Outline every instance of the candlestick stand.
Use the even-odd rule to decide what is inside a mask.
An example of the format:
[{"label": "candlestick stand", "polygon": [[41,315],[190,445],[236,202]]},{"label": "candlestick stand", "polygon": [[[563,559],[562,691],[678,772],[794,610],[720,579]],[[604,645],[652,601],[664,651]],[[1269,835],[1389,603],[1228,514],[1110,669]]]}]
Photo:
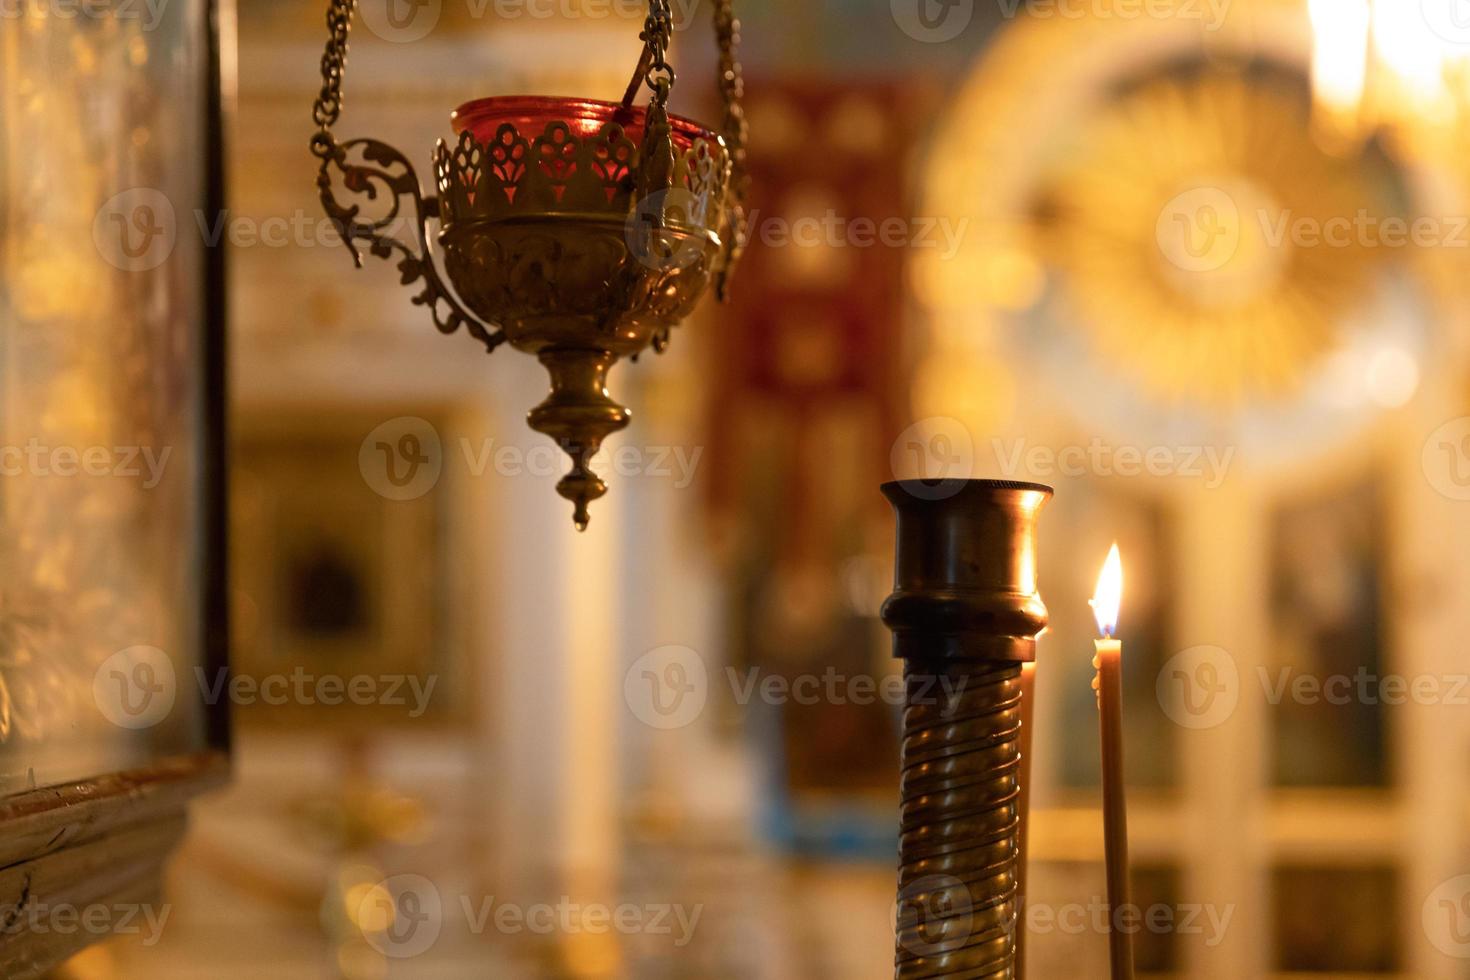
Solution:
[{"label": "candlestick stand", "polygon": [[1047,624],[1047,612],[1037,590],[1035,542],[1036,518],[1053,491],[1041,485],[999,481],[902,481],[882,487],[898,519],[895,590],[882,607],[883,620],[894,633],[894,655],[904,660],[907,686],[901,780],[901,814],[895,980],[1016,977],[1016,929],[1020,917],[1019,844],[1021,664],[1035,660],[1035,638]]}]

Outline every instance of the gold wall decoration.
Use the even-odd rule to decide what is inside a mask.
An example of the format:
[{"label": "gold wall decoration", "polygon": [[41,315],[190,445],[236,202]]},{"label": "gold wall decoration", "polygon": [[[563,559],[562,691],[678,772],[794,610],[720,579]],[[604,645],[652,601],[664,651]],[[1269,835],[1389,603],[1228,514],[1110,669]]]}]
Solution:
[{"label": "gold wall decoration", "polygon": [[1147,444],[1225,443],[1250,452],[1260,467],[1281,468],[1350,448],[1359,434],[1414,395],[1444,339],[1421,312],[1441,299],[1433,248],[1420,247],[1408,233],[1417,219],[1437,212],[1409,172],[1375,144],[1337,156],[1312,139],[1311,50],[1301,11],[1269,2],[1235,6],[1215,31],[1187,18],[1020,18],[998,30],[928,147],[921,213],[944,216],[966,231],[953,254],[915,253],[910,278],[912,297],[926,327],[913,403],[920,415],[953,417],[976,433],[997,432],[1038,405],[1089,432]]},{"label": "gold wall decoration", "polygon": [[1150,80],[1112,103],[1082,127],[1073,153],[1047,177],[1038,208],[1036,241],[1042,262],[1059,270],[1066,293],[1103,359],[1160,399],[1229,407],[1249,398],[1293,396],[1336,345],[1336,326],[1366,297],[1374,267],[1389,259],[1350,224],[1360,212],[1380,222],[1385,215],[1368,213],[1380,201],[1358,161],[1329,156],[1309,137],[1309,103],[1278,81],[1254,79],[1238,71],[1208,72]]}]

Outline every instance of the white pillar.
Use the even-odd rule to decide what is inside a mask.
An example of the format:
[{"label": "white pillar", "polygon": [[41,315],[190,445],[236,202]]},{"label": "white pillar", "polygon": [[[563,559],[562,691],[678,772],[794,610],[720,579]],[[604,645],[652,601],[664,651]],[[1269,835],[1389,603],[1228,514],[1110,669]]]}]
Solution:
[{"label": "white pillar", "polygon": [[[1232,663],[1237,677],[1233,699],[1227,690],[1198,719],[1200,728],[1181,727],[1178,733],[1186,818],[1180,830],[1186,842],[1183,902],[1211,904],[1217,916],[1232,914],[1220,944],[1209,948],[1195,936],[1181,937],[1187,975],[1202,980],[1230,980],[1268,975],[1270,963],[1269,862],[1265,767],[1269,720],[1256,684],[1257,668],[1267,662],[1268,610],[1262,597],[1268,577],[1266,514],[1237,477],[1214,490],[1198,489],[1177,501],[1178,550],[1173,561],[1177,621],[1174,633],[1182,647],[1213,646],[1229,655],[1201,654],[1225,674]],[[1191,698],[1207,697],[1198,682],[1209,675],[1196,674]]]},{"label": "white pillar", "polygon": [[502,889],[539,888],[541,899],[570,894],[583,901],[610,899],[618,862],[617,774],[619,766],[617,706],[621,698],[621,675],[618,670],[620,521],[607,499],[593,505],[591,528],[581,535],[572,527],[572,507],[553,490],[568,460],[549,440],[526,429],[525,412],[545,396],[546,382],[540,367],[524,355],[508,352],[496,375],[499,383],[488,429],[496,448],[511,447],[507,457],[524,461],[524,472],[500,472],[494,460],[479,483],[489,515],[488,594],[481,597],[491,652],[482,674],[484,701],[488,707],[486,788],[500,817]]}]

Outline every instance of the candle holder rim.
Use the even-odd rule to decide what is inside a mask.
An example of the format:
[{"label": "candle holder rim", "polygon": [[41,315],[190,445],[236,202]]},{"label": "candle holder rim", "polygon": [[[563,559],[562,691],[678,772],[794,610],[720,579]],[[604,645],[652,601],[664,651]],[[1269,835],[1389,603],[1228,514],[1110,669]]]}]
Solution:
[{"label": "candle holder rim", "polygon": [[1006,491],[1039,492],[1048,497],[1054,496],[1056,490],[1049,486],[1035,482],[989,479],[936,478],[932,479],[910,479],[890,481],[881,485],[882,492],[891,499],[896,495],[914,496],[924,499],[933,498],[936,488],[953,489],[953,496],[963,492]]},{"label": "candle holder rim", "polygon": [[[548,122],[584,119],[602,122],[618,122],[626,127],[632,124],[641,128],[646,115],[646,107],[640,105],[630,106],[617,102],[571,96],[548,96],[520,94],[482,97],[464,102],[451,112],[451,125],[457,135],[475,126],[477,117],[521,114],[547,117]],[[723,142],[723,137],[708,126],[692,118],[669,112],[669,121],[677,138],[691,142],[698,140]]]}]

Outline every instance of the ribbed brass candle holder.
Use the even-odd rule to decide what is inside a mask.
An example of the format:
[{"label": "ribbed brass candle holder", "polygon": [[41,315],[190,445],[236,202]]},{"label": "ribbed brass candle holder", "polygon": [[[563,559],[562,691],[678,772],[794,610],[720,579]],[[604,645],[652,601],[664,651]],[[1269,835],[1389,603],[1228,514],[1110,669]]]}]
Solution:
[{"label": "ribbed brass candle holder", "polygon": [[900,848],[895,980],[926,978],[1011,978],[1017,975],[1016,937],[1020,911],[1020,802],[1021,664],[1035,659],[1036,638],[1048,621],[1037,587],[1036,523],[1052,489],[1027,482],[951,481],[899,481],[882,487],[898,520],[895,590],[883,605],[882,618],[893,632],[895,656],[904,659],[907,688],[902,755]]}]

